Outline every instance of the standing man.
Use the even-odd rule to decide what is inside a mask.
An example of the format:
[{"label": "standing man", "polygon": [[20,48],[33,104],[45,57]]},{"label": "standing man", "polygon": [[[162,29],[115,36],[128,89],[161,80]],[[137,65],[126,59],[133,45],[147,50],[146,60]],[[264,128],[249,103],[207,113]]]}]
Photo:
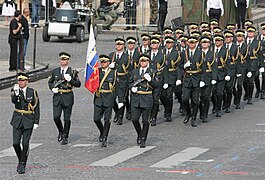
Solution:
[{"label": "standing man", "polygon": [[221,16],[223,16],[224,12],[224,10],[222,0],[207,0],[207,17],[208,15],[211,22],[212,19],[216,19],[219,22]]},{"label": "standing man", "polygon": [[126,26],[125,30],[130,30],[130,29],[134,30],[136,29],[135,24],[136,26],[136,12],[137,0],[128,0],[126,1],[125,2],[125,7],[126,5],[125,9],[127,10],[126,15],[126,25],[131,25],[129,24],[133,25],[131,27],[127,26]]},{"label": "standing man", "polygon": [[116,51],[109,54],[110,60],[111,58],[111,63],[108,68],[111,68],[117,71],[117,79],[116,94],[118,98],[118,103],[115,101],[113,109],[114,109],[115,113],[114,122],[116,123],[117,121],[117,125],[122,125],[123,123],[123,119],[125,108],[124,104],[125,105],[128,94],[129,89],[128,91],[129,72],[128,74],[130,67],[130,59],[128,55],[124,50],[125,44],[125,40],[121,38],[117,38],[115,39],[116,47]]},{"label": "standing man", "polygon": [[157,24],[156,21],[157,21],[158,11],[158,0],[149,0],[150,8],[150,24]]},{"label": "standing man", "polygon": [[[94,122],[100,131],[99,142],[103,142],[102,143],[101,147],[107,147],[107,139],[111,123],[110,121],[113,107],[115,99],[115,95],[116,75],[116,71],[112,69],[109,68],[110,60],[110,58],[106,55],[100,55],[99,57],[101,64],[101,68],[99,69],[99,73],[100,83],[98,89],[95,93],[94,98]],[[104,115],[104,127],[103,125],[101,121],[101,120]]]},{"label": "standing man", "polygon": [[[17,74],[18,84],[13,85],[15,86],[11,90],[11,100],[15,107],[12,119],[10,124],[13,126],[13,146],[19,162],[17,168],[17,173],[21,174],[25,173],[26,164],[29,153],[29,143],[33,130],[37,128],[39,123],[40,115],[40,108],[38,94],[36,90],[27,86],[29,77],[27,74],[21,72]],[[22,141],[22,150],[21,147],[21,139]]]},{"label": "standing man", "polygon": [[[74,104],[74,98],[73,87],[80,87],[81,83],[78,77],[77,72],[76,70],[72,70],[72,69],[69,65],[69,60],[71,56],[71,55],[65,52],[63,52],[59,53],[61,67],[59,67],[53,70],[52,75],[48,82],[49,88],[54,94],[53,97],[53,115],[54,121],[59,132],[58,139],[59,142],[62,141],[61,144],[64,145],[68,144],[68,138],[70,129],[72,108]],[[64,126],[63,126],[60,118],[61,116],[62,111],[63,111],[64,117]]]},{"label": "standing man", "polygon": [[[183,122],[184,124],[188,123],[191,118],[191,124],[192,128],[197,126],[196,121],[197,114],[199,106],[199,98],[200,88],[204,87],[205,85],[204,73],[205,67],[203,70],[202,68],[204,56],[202,51],[196,46],[198,40],[194,37],[189,37],[188,42],[188,49],[184,52],[181,55],[181,63],[185,70],[183,81],[183,107],[187,114]],[[179,74],[177,82],[179,82],[180,81]],[[190,99],[191,101],[191,106],[190,103]],[[175,85],[179,85],[178,83]]]},{"label": "standing man", "polygon": [[243,25],[244,27],[245,20],[246,10],[249,6],[249,0],[234,0],[235,5],[236,9],[236,15],[237,29],[241,29],[241,27],[244,28]]},{"label": "standing man", "polygon": [[38,27],[39,26],[38,23],[39,23],[41,8],[42,4],[42,0],[33,0],[31,1],[32,11],[32,16],[31,23],[31,27],[34,27],[35,23]]},{"label": "standing man", "polygon": [[[132,75],[130,80],[131,96],[132,122],[137,133],[137,144],[140,145],[140,148],[145,148],[146,146],[146,141],[149,129],[149,126],[150,114],[153,103],[153,98],[152,94],[154,89],[157,87],[157,83],[154,77],[155,76],[154,71],[149,65],[150,59],[151,58],[147,55],[143,54],[140,57],[139,61],[140,63],[140,67],[132,71]],[[139,119],[142,114],[142,128],[139,122]]]},{"label": "standing man", "polygon": [[164,26],[168,10],[167,11],[168,7],[168,0],[159,0],[159,13],[158,28],[158,32],[161,32],[161,34],[164,30]]},{"label": "standing man", "polygon": [[[23,10],[23,14],[21,20],[22,27],[23,45],[23,52],[22,52],[20,48],[19,50],[18,63],[18,69],[23,70],[24,70],[25,66],[24,68],[25,60],[26,52],[28,44],[29,34],[29,27],[28,20],[27,20],[29,17],[30,13],[30,9],[28,8],[24,8]],[[20,62],[20,57],[24,58],[22,60],[23,64],[22,62],[22,67],[20,67],[21,63]],[[23,54],[21,57],[21,53],[24,53]]]},{"label": "standing man", "polygon": [[10,45],[10,50],[9,67],[9,71],[16,71],[18,67],[17,65],[18,53],[18,42],[20,38],[21,34],[21,32],[22,24],[19,22],[21,18],[21,12],[18,10],[16,10],[14,14],[14,18],[11,20],[9,30],[9,35],[8,42]]}]

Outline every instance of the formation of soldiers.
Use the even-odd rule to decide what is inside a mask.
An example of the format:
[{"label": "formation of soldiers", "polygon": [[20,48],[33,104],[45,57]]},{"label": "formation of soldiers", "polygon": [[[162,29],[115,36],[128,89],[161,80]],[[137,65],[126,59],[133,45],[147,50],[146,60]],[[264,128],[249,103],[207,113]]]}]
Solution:
[{"label": "formation of soldiers", "polygon": [[[192,127],[196,127],[199,119],[205,124],[208,120],[210,105],[212,101],[212,113],[217,117],[222,117],[222,110],[226,113],[230,113],[232,104],[234,104],[236,109],[240,109],[242,96],[244,101],[248,104],[253,104],[252,98],[254,94],[254,86],[256,86],[255,98],[265,99],[265,75],[264,71],[265,61],[265,23],[261,24],[262,34],[258,33],[251,20],[245,20],[245,29],[236,29],[236,25],[229,23],[223,28],[219,27],[217,20],[213,19],[210,23],[204,22],[198,24],[194,23],[190,23],[185,31],[181,26],[174,30],[167,26],[162,33],[154,32],[151,35],[146,33],[141,35],[142,44],[140,44],[138,37],[128,37],[126,40],[118,37],[115,41],[116,45],[116,51],[109,54],[100,56],[100,61],[107,65],[100,71],[100,86],[98,90],[95,94],[94,105],[98,109],[94,111],[94,120],[100,131],[100,142],[102,142],[102,147],[106,147],[106,142],[110,124],[111,108],[113,108],[115,113],[113,122],[122,126],[125,113],[127,119],[132,121],[137,133],[137,144],[144,148],[148,132],[149,124],[156,127],[158,113],[160,110],[159,106],[162,104],[164,108],[164,117],[166,122],[172,121],[173,99],[177,99],[180,104],[179,111],[184,118],[183,123],[185,124],[190,121]],[[104,70],[112,70],[106,75],[101,75]],[[141,128],[139,120],[141,114],[143,126]],[[104,126],[99,120],[104,116]],[[260,84],[260,74],[262,77],[262,87]]]}]

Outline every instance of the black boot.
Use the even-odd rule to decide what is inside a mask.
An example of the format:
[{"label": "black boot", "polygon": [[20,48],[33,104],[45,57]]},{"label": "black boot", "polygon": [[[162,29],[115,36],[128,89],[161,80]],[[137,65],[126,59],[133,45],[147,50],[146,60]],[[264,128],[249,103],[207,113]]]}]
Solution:
[{"label": "black boot", "polygon": [[230,110],[230,106],[226,106],[225,114],[226,113],[230,113],[231,111]]},{"label": "black boot", "polygon": [[103,128],[104,130],[102,122],[100,120],[98,121],[94,121],[94,122],[99,130],[100,131],[99,142],[102,142],[103,140]]},{"label": "black boot", "polygon": [[217,111],[216,109],[216,117],[221,117],[221,110],[222,98],[222,94],[216,95],[217,98],[215,99],[217,100],[216,107]]},{"label": "black boot", "polygon": [[57,139],[59,143],[62,139],[62,135],[63,133],[64,132],[60,131],[57,138]]},{"label": "black boot", "polygon": [[132,121],[133,123],[133,125],[137,133],[137,143],[138,145],[141,144],[141,137],[142,139],[141,135],[142,131],[141,133],[141,126],[139,122],[140,121]]},{"label": "black boot", "polygon": [[68,143],[68,139],[66,134],[63,134],[62,139],[61,145],[67,145]]},{"label": "black boot", "polygon": [[123,119],[122,115],[119,115],[118,118],[118,120],[116,124],[118,125],[122,125],[123,123]]},{"label": "black boot", "polygon": [[261,97],[259,98],[264,99],[265,99],[265,91],[261,91]]},{"label": "black boot", "polygon": [[144,124],[143,126],[142,133],[142,137],[141,141],[140,148],[145,148],[146,146],[146,141],[149,129],[149,124]]},{"label": "black boot", "polygon": [[103,139],[101,147],[107,147],[107,140],[110,127],[111,122],[110,124],[110,122],[105,122],[104,127],[103,135]]},{"label": "black boot", "polygon": [[20,174],[24,174],[25,172],[26,167],[25,162],[19,162],[19,163],[17,167],[17,172]]},{"label": "black boot", "polygon": [[156,126],[156,124],[157,118],[152,118],[151,126]]},{"label": "black boot", "polygon": [[13,144],[13,147],[17,156],[19,163],[21,159],[21,152],[22,152],[20,144]]},{"label": "black boot", "polygon": [[131,112],[126,112],[126,118],[127,120],[131,120]]},{"label": "black boot", "polygon": [[197,126],[196,121],[198,109],[199,105],[195,104],[194,105],[192,111],[191,125],[192,127],[196,127]]},{"label": "black boot", "polygon": [[115,114],[113,121],[115,124],[118,120],[118,117],[116,113]]}]

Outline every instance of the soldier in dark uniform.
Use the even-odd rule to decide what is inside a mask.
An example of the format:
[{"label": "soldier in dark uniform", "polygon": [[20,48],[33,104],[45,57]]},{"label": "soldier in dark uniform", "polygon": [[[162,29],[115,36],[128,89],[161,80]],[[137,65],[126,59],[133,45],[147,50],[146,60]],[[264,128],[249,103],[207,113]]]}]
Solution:
[{"label": "soldier in dark uniform", "polygon": [[181,69],[179,68],[180,62],[180,54],[174,47],[174,43],[175,39],[170,36],[166,36],[168,37],[165,37],[166,46],[165,50],[166,56],[166,63],[165,61],[166,66],[165,70],[163,74],[164,78],[164,82],[163,87],[161,94],[161,98],[160,98],[165,110],[164,113],[164,117],[166,118],[165,122],[169,122],[171,121],[171,117],[173,106],[173,94],[175,90],[177,77],[177,69]]},{"label": "soldier in dark uniform", "polygon": [[213,29],[219,25],[219,21],[218,23],[217,19],[212,19],[210,22],[210,29],[213,35]]},{"label": "soldier in dark uniform", "polygon": [[240,104],[242,93],[243,88],[243,84],[246,74],[246,70],[247,66],[246,59],[248,52],[247,46],[245,42],[244,43],[245,32],[242,30],[237,30],[236,33],[237,41],[236,43],[239,48],[239,58],[237,62],[237,67],[236,72],[237,76],[236,81],[236,88],[234,84],[234,100],[236,107],[236,109],[240,109]]},{"label": "soldier in dark uniform", "polygon": [[200,25],[200,32],[202,32],[204,30],[209,30],[210,26],[209,28],[209,23],[205,22],[201,22]]},{"label": "soldier in dark uniform", "polygon": [[[100,80],[99,82],[99,86],[94,96],[94,122],[100,131],[99,142],[103,142],[102,143],[101,147],[106,147],[107,145],[107,139],[111,123],[110,121],[112,112],[112,110],[115,100],[116,94],[115,96],[116,75],[116,71],[112,69],[109,68],[110,60],[110,58],[106,55],[100,55],[99,58],[101,63],[101,67],[99,70],[99,76]],[[104,115],[104,127],[103,125],[101,121],[101,120]]]},{"label": "soldier in dark uniform", "polygon": [[142,46],[140,48],[140,54],[149,54],[150,50],[150,38],[151,38],[149,34],[145,34],[145,33],[141,35],[142,42]]},{"label": "soldier in dark uniform", "polygon": [[190,32],[191,33],[194,31],[199,31],[199,27],[197,23],[190,23],[188,27],[188,32],[190,36]]},{"label": "soldier in dark uniform", "polygon": [[228,70],[229,72],[228,66],[227,64],[231,63],[227,60],[228,58],[228,52],[224,45],[223,47],[224,41],[224,37],[220,35],[215,35],[214,37],[214,41],[215,43],[213,49],[213,50],[215,54],[215,61],[217,65],[218,69],[217,78],[217,82],[214,86],[213,89],[212,98],[213,108],[212,113],[217,115],[215,116],[217,117],[221,117],[221,108],[225,83],[225,75],[226,77]]},{"label": "soldier in dark uniform", "polygon": [[261,25],[262,33],[259,38],[261,43],[261,49],[260,64],[260,68],[259,70],[262,75],[262,83],[261,94],[260,98],[263,99],[265,99],[265,74],[264,70],[265,66],[265,23],[262,23]]},{"label": "soldier in dark uniform", "polygon": [[168,7],[168,1],[166,0],[159,0],[159,13],[158,26],[158,30],[159,32],[163,32],[164,30],[164,26],[168,10],[167,11]]},{"label": "soldier in dark uniform", "polygon": [[[148,64],[149,64],[150,58],[148,55],[142,54],[140,57],[139,61],[140,63],[140,67],[132,71],[132,75],[130,80],[131,96],[132,121],[132,122],[137,133],[137,144],[139,144],[141,149],[146,147],[146,141],[149,129],[150,112],[153,104],[153,98],[152,94],[154,89],[158,86],[156,81],[154,77],[155,76],[154,71]],[[139,122],[139,119],[142,114],[142,128]]]},{"label": "soldier in dark uniform", "polygon": [[[191,118],[191,124],[192,128],[197,126],[196,121],[197,114],[199,106],[199,99],[200,87],[201,87],[205,86],[204,73],[205,67],[203,70],[203,61],[204,57],[203,53],[200,49],[196,47],[196,44],[198,40],[194,37],[189,37],[188,41],[188,45],[189,47],[186,51],[181,54],[181,64],[183,68],[184,66],[185,71],[183,81],[183,107],[185,110],[187,114],[183,122],[184,123],[186,124]],[[190,100],[191,99],[192,110],[191,112]],[[178,80],[180,79],[178,76]]]},{"label": "soldier in dark uniform", "polygon": [[175,45],[174,46],[176,50],[180,51],[180,45],[181,47],[180,43],[181,44],[180,36],[183,35],[184,31],[181,27],[178,27],[175,31]]},{"label": "soldier in dark uniform", "polygon": [[[68,139],[71,123],[71,118],[72,108],[74,104],[74,98],[73,87],[80,87],[81,83],[78,77],[77,72],[76,70],[72,70],[72,68],[68,66],[69,64],[69,59],[71,55],[65,52],[60,52],[62,53],[59,53],[61,67],[59,67],[53,70],[52,75],[48,81],[49,89],[54,93],[53,98],[53,118],[57,128],[59,132],[58,139],[59,142],[62,141],[61,145],[65,145],[68,144]],[[64,126],[63,126],[60,118],[61,116],[63,110],[64,118]]]},{"label": "soldier in dark uniform", "polygon": [[[17,172],[20,174],[26,173],[25,172],[26,165],[29,152],[29,143],[33,130],[37,128],[39,123],[40,115],[40,108],[38,94],[36,90],[27,86],[29,77],[27,74],[20,72],[17,76],[18,82],[11,90],[11,100],[15,107],[12,119],[10,124],[13,126],[13,146],[15,151],[18,158],[19,163],[17,167]],[[20,143],[22,138],[22,150],[21,148]]]},{"label": "soldier in dark uniform", "polygon": [[159,47],[160,39],[156,37],[152,37],[151,40],[151,51],[149,54],[149,55],[151,59],[149,66],[156,71],[157,71],[156,74],[157,81],[159,86],[155,89],[154,90],[153,94],[154,100],[153,106],[151,111],[151,115],[152,121],[151,125],[154,126],[156,125],[158,110],[159,112],[159,103],[162,87],[164,83],[163,74],[165,63],[165,55],[161,53],[158,49]]},{"label": "soldier in dark uniform", "polygon": [[160,40],[159,45],[159,49],[158,47],[159,53],[160,51],[163,55],[164,53],[164,42],[163,38],[162,33],[158,32],[153,32],[152,34],[152,38],[153,37],[159,38],[159,42]]},{"label": "soldier in dark uniform", "polygon": [[233,88],[235,81],[236,77],[240,77],[242,75],[240,74],[235,74],[237,73],[236,69],[237,69],[239,54],[239,50],[238,46],[234,43],[233,42],[234,33],[230,31],[225,31],[224,33],[225,39],[225,43],[224,45],[228,51],[228,57],[227,61],[231,62],[227,64],[227,69],[229,69],[229,71],[227,71],[225,78],[225,87],[223,97],[223,110],[224,108],[226,113],[230,113],[230,109],[232,97]]},{"label": "soldier in dark uniform", "polygon": [[124,50],[125,40],[121,38],[117,38],[115,39],[116,47],[116,51],[109,54],[110,60],[111,58],[111,63],[109,67],[117,71],[117,80],[116,91],[116,95],[118,98],[118,103],[115,101],[113,109],[114,108],[115,113],[114,122],[117,122],[117,125],[122,125],[123,123],[123,115],[124,115],[126,99],[128,99],[128,85],[129,75],[128,71],[130,70],[130,59],[128,55]]},{"label": "soldier in dark uniform", "polygon": [[203,123],[205,123],[207,122],[209,107],[210,103],[210,99],[212,92],[212,88],[215,83],[216,85],[217,79],[217,73],[218,69],[217,65],[215,61],[215,56],[214,52],[210,49],[211,40],[209,37],[205,36],[202,36],[200,43],[201,41],[202,50],[204,54],[204,63],[206,68],[205,73],[205,86],[201,88],[201,93],[200,100],[201,98],[200,105],[200,117]]},{"label": "soldier in dark uniform", "polygon": [[252,104],[252,99],[254,87],[254,80],[257,72],[258,74],[259,72],[259,64],[260,58],[259,60],[260,53],[260,49],[261,43],[255,37],[256,28],[252,26],[249,26],[247,29],[247,36],[246,41],[248,48],[247,64],[247,68],[246,87],[247,87],[246,92],[247,96],[247,104]]}]

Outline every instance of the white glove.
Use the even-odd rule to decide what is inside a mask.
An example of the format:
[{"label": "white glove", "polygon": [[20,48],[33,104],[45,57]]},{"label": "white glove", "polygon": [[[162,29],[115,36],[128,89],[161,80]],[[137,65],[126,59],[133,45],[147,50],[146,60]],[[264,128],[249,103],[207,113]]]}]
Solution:
[{"label": "white glove", "polygon": [[146,74],[145,72],[144,77],[149,83],[151,80],[151,76],[147,73]]},{"label": "white glove", "polygon": [[236,77],[241,77],[243,75],[241,74],[236,74]]},{"label": "white glove", "polygon": [[205,86],[205,82],[202,81],[201,80],[199,85],[201,88]]},{"label": "white glove", "polygon": [[176,83],[177,87],[179,84],[180,86],[182,82],[180,81],[182,80],[177,80]]},{"label": "white glove", "polygon": [[217,83],[217,81],[215,80],[211,80],[211,84],[213,85]]},{"label": "white glove", "polygon": [[33,129],[37,129],[39,125],[38,124],[34,124]]},{"label": "white glove", "polygon": [[184,69],[187,69],[185,68],[190,67],[191,64],[190,61],[187,61],[184,65]]},{"label": "white glove", "polygon": [[259,70],[260,73],[264,73],[264,67],[261,67]]},{"label": "white glove", "polygon": [[59,88],[52,88],[52,92],[56,94],[59,92]]},{"label": "white glove", "polygon": [[115,62],[112,62],[109,66],[109,68],[114,68],[115,66]]},{"label": "white glove", "polygon": [[135,93],[138,91],[138,88],[136,87],[132,87],[131,90],[134,94]]},{"label": "white glove", "polygon": [[225,76],[225,80],[227,81],[230,81],[230,76]]},{"label": "white glove", "polygon": [[252,76],[252,72],[248,72],[247,75],[248,79],[249,78]]},{"label": "white glove", "polygon": [[163,89],[167,89],[169,85],[166,83],[163,85]]},{"label": "white glove", "polygon": [[64,77],[67,82],[70,82],[72,78],[70,75],[71,74],[65,74]]},{"label": "white glove", "polygon": [[123,108],[124,103],[118,103],[118,108],[119,110],[122,106]]},{"label": "white glove", "polygon": [[17,84],[15,84],[13,88],[14,91],[16,96],[20,95],[19,94],[19,85]]}]

